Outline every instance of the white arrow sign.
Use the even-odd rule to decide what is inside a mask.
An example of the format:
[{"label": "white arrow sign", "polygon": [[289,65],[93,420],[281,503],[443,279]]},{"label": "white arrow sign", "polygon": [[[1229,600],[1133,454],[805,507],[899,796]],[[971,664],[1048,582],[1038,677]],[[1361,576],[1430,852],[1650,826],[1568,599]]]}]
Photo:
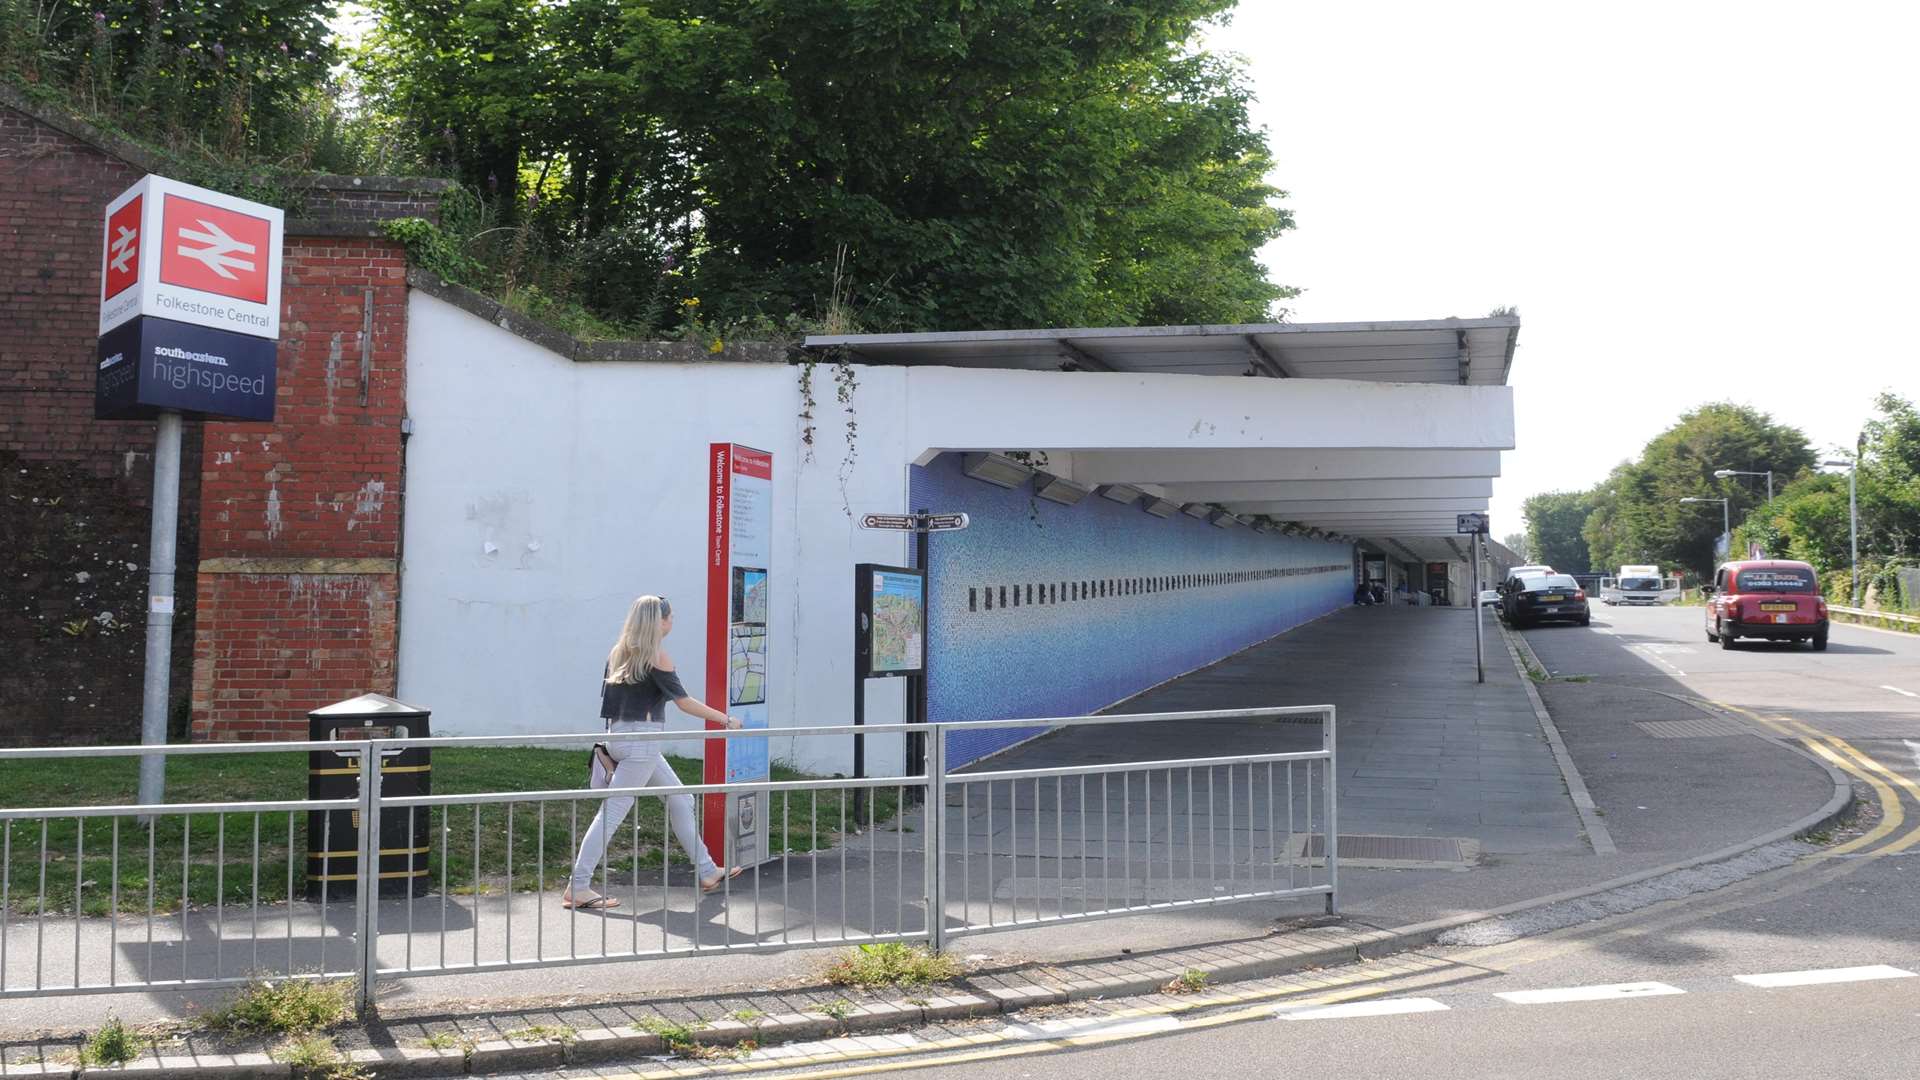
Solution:
[{"label": "white arrow sign", "polygon": [[179,255],[195,259],[223,278],[234,280],[235,276],[229,268],[253,272],[254,264],[251,260],[238,258],[234,253],[254,254],[255,245],[235,240],[217,225],[205,219],[197,219],[207,232],[195,231],[182,227],[178,234],[181,240],[207,244],[205,248],[189,248],[183,244],[176,248]]},{"label": "white arrow sign", "polygon": [[124,226],[118,226],[116,235],[110,245],[110,264],[114,271],[121,273],[131,273],[129,262],[136,250],[134,242],[138,235],[138,230]]}]

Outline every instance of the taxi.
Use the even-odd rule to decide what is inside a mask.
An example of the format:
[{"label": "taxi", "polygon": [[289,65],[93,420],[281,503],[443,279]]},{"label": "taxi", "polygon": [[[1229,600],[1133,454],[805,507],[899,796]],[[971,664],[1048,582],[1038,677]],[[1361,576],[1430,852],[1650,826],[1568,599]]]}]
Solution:
[{"label": "taxi", "polygon": [[1708,590],[1705,631],[1707,639],[1731,650],[1740,637],[1808,643],[1815,651],[1827,649],[1829,630],[1828,606],[1821,595],[1817,573],[1808,563],[1789,560],[1746,560],[1722,564]]}]

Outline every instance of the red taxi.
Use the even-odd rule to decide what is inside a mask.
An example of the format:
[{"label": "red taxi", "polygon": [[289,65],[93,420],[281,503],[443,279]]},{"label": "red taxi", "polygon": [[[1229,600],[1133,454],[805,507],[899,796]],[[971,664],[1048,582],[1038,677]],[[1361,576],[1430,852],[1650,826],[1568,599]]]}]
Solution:
[{"label": "red taxi", "polygon": [[1827,604],[1821,596],[1817,574],[1807,562],[1783,560],[1752,560],[1731,562],[1720,567],[1707,596],[1706,639],[1730,650],[1739,637],[1809,642],[1814,650],[1827,649],[1829,628]]}]

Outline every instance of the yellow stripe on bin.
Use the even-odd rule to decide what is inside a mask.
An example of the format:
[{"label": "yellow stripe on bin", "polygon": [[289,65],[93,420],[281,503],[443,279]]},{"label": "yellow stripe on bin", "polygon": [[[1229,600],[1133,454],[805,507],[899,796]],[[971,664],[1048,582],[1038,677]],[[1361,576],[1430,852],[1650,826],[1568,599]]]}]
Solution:
[{"label": "yellow stripe on bin", "polygon": [[[343,775],[358,776],[361,770],[355,767],[309,769],[310,775],[319,776],[336,776]],[[431,771],[431,765],[419,765],[415,766],[385,766],[380,770],[383,775],[407,773],[422,773]]]},{"label": "yellow stripe on bin", "polygon": [[[342,874],[320,875],[308,874],[306,880],[311,881],[353,881],[358,879],[359,875],[355,874]],[[412,871],[381,872],[378,876],[381,880],[424,876],[429,872],[424,869]]]},{"label": "yellow stripe on bin", "polygon": [[[380,849],[379,854],[383,856],[427,853],[430,849],[430,844],[408,848]],[[309,853],[309,859],[338,858],[355,858],[360,853],[356,850],[346,851]]]}]

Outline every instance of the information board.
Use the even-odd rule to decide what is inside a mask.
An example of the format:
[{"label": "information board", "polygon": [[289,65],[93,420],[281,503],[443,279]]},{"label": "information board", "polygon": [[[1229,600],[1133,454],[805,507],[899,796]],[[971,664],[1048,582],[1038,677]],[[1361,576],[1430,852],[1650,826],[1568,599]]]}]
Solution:
[{"label": "information board", "polygon": [[862,677],[892,677],[923,673],[926,665],[926,585],[924,572],[914,569],[860,563],[856,568],[856,659]]},{"label": "information board", "polygon": [[[741,719],[746,730],[769,728],[769,633],[773,461],[770,453],[731,443],[712,443],[707,463],[710,485],[708,534],[707,681],[705,700],[709,705]],[[728,865],[754,865],[767,859],[766,824],[761,795],[710,793],[703,798],[703,835],[711,853]],[[707,783],[759,782],[770,778],[769,746],[766,738],[707,739],[702,779]]]}]

